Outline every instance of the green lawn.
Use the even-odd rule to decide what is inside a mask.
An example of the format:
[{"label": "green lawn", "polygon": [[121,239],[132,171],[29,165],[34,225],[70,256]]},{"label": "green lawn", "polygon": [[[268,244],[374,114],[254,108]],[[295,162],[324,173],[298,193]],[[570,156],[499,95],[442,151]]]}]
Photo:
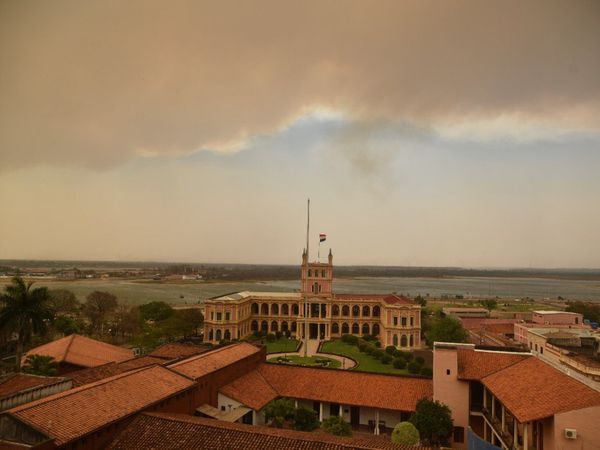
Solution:
[{"label": "green lawn", "polygon": [[339,340],[324,342],[320,350],[325,353],[332,353],[346,356],[357,361],[358,365],[352,370],[360,370],[370,372],[383,373],[401,375],[407,375],[408,371],[405,369],[395,369],[392,364],[385,364],[365,353],[360,352],[357,346],[347,344]]},{"label": "green lawn", "polygon": [[267,350],[267,354],[274,353],[278,353],[295,352],[298,346],[298,340],[294,339],[289,339],[283,338],[272,342],[266,342]]},{"label": "green lawn", "polygon": [[[324,367],[335,368],[341,368],[341,362],[330,358],[318,357],[303,357],[295,355],[285,357],[289,360],[288,364],[292,364],[310,366],[316,366],[321,367],[322,365],[319,361],[327,360],[330,363]],[[273,363],[278,363],[277,358],[272,358],[267,361]]]}]

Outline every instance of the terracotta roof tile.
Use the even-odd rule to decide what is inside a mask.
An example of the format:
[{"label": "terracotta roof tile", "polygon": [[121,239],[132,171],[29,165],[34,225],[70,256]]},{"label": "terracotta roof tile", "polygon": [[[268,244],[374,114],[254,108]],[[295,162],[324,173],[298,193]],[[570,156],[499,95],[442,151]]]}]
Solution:
[{"label": "terracotta roof tile", "polygon": [[194,382],[163,367],[157,365],[132,371],[79,387],[10,409],[6,413],[26,423],[55,440],[57,445],[62,445],[141,410],[153,404],[193,386]]},{"label": "terracotta roof tile", "polygon": [[530,357],[516,364],[511,365],[484,378],[482,382],[504,405],[521,423],[552,416],[556,413],[600,405],[600,393],[554,368],[535,357]]},{"label": "terracotta roof tile", "polygon": [[91,383],[117,375],[126,371],[120,367],[116,362],[110,362],[100,366],[92,367],[71,372],[67,375],[73,380],[74,387],[80,386]]},{"label": "terracotta roof tile", "polygon": [[37,387],[46,386],[65,381],[68,378],[58,377],[49,377],[20,373],[9,376],[0,382],[0,398],[9,396],[19,392]]},{"label": "terracotta roof tile", "polygon": [[221,393],[233,399],[238,401],[255,410],[261,410],[268,402],[280,396],[273,388],[264,378],[257,369],[246,374],[220,389]]},{"label": "terracotta roof tile", "polygon": [[177,343],[167,343],[157,348],[148,355],[150,356],[169,360],[181,358],[185,358],[203,353],[209,351],[211,347],[204,345],[185,344]]},{"label": "terracotta roof tile", "polygon": [[[433,392],[432,379],[406,377],[329,369],[295,367],[264,363],[259,366],[258,370],[264,379],[280,396],[319,401],[404,411],[414,411],[417,402],[422,398],[432,398]],[[253,379],[248,379],[248,389],[254,388]],[[240,392],[244,389],[239,383],[236,388]],[[368,385],[370,389],[363,389]],[[262,398],[263,402],[267,396]]]},{"label": "terracotta roof tile", "polygon": [[226,346],[195,356],[186,359],[169,365],[171,369],[188,377],[193,379],[197,379],[209,373],[220,369],[234,363],[243,358],[260,352],[261,348],[245,342],[241,342],[236,344]]},{"label": "terracotta roof tile", "polygon": [[168,363],[169,361],[164,359],[147,355],[134,358],[118,363],[119,367],[125,371],[131,370],[156,364],[163,365]]},{"label": "terracotta roof tile", "polygon": [[466,380],[479,380],[491,374],[521,361],[524,359],[532,357],[529,353],[521,353],[497,352],[467,349],[458,349],[458,378]]},{"label": "terracotta roof tile", "polygon": [[145,450],[150,449],[171,450],[187,448],[210,450],[220,450],[225,448],[229,450],[324,450],[367,449],[412,450],[423,448],[393,443],[384,437],[338,437],[320,431],[312,432],[305,432],[225,422],[212,419],[175,414],[152,413],[139,415],[113,442],[108,448],[114,450]]},{"label": "terracotta roof tile", "polygon": [[29,355],[35,354],[52,356],[59,363],[64,362],[85,367],[93,367],[114,361],[118,362],[130,359],[134,356],[131,350],[120,347],[75,334],[62,338],[35,348],[26,353],[24,358]]}]

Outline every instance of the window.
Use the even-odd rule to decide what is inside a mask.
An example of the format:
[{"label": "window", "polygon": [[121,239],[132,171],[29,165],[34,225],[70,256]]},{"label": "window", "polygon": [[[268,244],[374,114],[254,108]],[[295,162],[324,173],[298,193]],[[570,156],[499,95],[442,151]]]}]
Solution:
[{"label": "window", "polygon": [[230,320],[230,317],[231,313],[230,312],[226,312],[225,315],[225,320],[228,321]]},{"label": "window", "polygon": [[393,325],[396,326],[398,325],[398,318],[399,317],[395,316],[393,318]]},{"label": "window", "polygon": [[410,317],[410,325],[411,327],[414,326],[414,317]]},{"label": "window", "polygon": [[222,314],[221,312],[217,312],[217,321],[221,321],[222,319]]},{"label": "window", "polygon": [[321,273],[321,277],[325,278],[325,270],[322,270]]},{"label": "window", "polygon": [[540,353],[543,354],[543,349],[544,351],[543,347],[540,347]]},{"label": "window", "polygon": [[406,327],[407,323],[407,321],[406,317],[402,317],[401,319],[401,323],[402,327]]},{"label": "window", "polygon": [[214,312],[211,312],[210,315],[211,320],[214,320]]},{"label": "window", "polygon": [[454,427],[453,432],[453,442],[458,443],[464,443],[464,427]]},{"label": "window", "polygon": [[449,369],[447,369],[446,372],[447,375],[450,375],[451,374],[451,370]]},{"label": "window", "polygon": [[312,272],[310,268],[308,271],[308,277],[311,277],[312,276]]}]

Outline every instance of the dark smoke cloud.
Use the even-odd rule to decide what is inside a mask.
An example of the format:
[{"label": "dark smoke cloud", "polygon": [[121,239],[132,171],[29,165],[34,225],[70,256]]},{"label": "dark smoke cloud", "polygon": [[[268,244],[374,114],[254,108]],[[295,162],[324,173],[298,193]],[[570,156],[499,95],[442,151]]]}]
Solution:
[{"label": "dark smoke cloud", "polygon": [[43,163],[101,168],[119,164],[142,152],[174,154],[206,148],[225,149],[248,136],[273,132],[309,107],[318,105],[341,110],[357,121],[399,120],[421,123],[493,118],[503,114],[515,114],[561,126],[575,123],[596,131],[600,128],[600,1],[512,1],[500,2],[458,1],[383,1],[247,2],[151,1],[18,1],[0,2],[0,170]]}]

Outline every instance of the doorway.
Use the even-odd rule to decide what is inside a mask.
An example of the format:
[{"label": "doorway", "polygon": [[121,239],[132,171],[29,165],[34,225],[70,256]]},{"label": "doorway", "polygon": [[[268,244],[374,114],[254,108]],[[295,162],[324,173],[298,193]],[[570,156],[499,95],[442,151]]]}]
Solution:
[{"label": "doorway", "polygon": [[319,328],[318,324],[312,323],[310,324],[309,325],[309,339],[318,339],[319,329]]},{"label": "doorway", "polygon": [[358,429],[358,428],[360,424],[360,408],[355,406],[351,406],[350,417],[350,422],[353,429]]}]

